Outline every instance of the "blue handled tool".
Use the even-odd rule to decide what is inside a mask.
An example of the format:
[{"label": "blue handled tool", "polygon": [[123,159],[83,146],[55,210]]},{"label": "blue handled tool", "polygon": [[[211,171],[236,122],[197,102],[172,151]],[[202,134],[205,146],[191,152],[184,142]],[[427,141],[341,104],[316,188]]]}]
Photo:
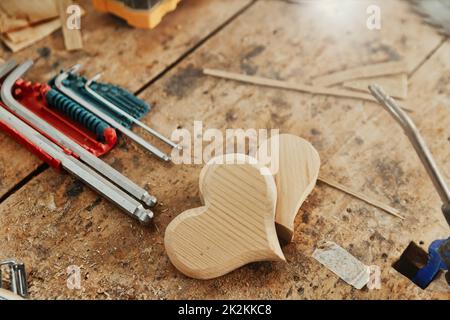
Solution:
[{"label": "blue handled tool", "polygon": [[[372,85],[368,87],[372,94],[378,101],[394,118],[401,126],[408,137],[417,153],[432,181],[443,202],[442,211],[449,225],[450,225],[450,190],[433,157],[431,153],[413,122],[396,102],[393,98],[389,97],[378,85]],[[429,248],[428,254],[412,242],[394,265],[395,269],[412,280],[416,284],[423,289],[429,285],[437,275],[441,271],[449,271],[450,265],[450,237],[446,239],[433,241]],[[446,278],[450,286],[450,274],[447,272]]]},{"label": "blue handled tool", "polygon": [[423,289],[427,287],[430,284],[440,271],[448,271],[449,267],[444,258],[450,259],[450,237],[447,239],[437,240],[433,241],[429,247],[428,258],[427,264],[417,271],[415,275],[411,280],[416,284]]}]

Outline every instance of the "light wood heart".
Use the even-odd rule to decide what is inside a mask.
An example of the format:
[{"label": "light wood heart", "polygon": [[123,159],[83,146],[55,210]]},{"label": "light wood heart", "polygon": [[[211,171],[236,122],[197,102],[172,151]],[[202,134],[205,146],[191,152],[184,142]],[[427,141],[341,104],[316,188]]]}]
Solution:
[{"label": "light wood heart", "polygon": [[[274,176],[277,188],[278,197],[276,211],[276,227],[279,238],[282,243],[288,243],[292,241],[294,230],[294,220],[302,204],[313,189],[316,183],[319,174],[320,166],[320,158],[318,153],[314,147],[307,141],[297,136],[289,134],[283,134],[273,137],[260,145],[258,152],[259,155],[270,155],[271,161],[275,161],[275,164],[271,163],[270,168],[275,168]],[[278,148],[274,147],[278,145]]]},{"label": "light wood heart", "polygon": [[[273,177],[269,175],[265,176],[260,173],[262,166],[256,163],[255,159],[242,155],[231,154],[213,159],[202,170],[199,181],[204,206],[188,210],[177,216],[168,226],[165,233],[165,247],[169,258],[175,267],[187,276],[200,279],[210,279],[220,276],[248,263],[258,261],[286,261],[278,241],[274,222],[277,192]],[[234,160],[238,160],[238,164],[232,164]]]}]

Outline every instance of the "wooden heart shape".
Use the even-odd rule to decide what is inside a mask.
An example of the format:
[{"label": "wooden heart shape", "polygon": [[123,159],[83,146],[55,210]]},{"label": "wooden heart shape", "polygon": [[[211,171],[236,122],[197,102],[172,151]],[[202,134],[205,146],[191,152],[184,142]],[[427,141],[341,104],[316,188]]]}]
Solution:
[{"label": "wooden heart shape", "polygon": [[256,160],[244,155],[230,154],[212,159],[202,170],[199,181],[204,206],[185,211],[176,217],[167,227],[164,240],[166,251],[173,265],[184,274],[191,277],[201,279],[211,279],[225,274],[247,263],[258,261],[281,261],[285,260],[278,241],[275,227],[276,187],[273,177],[269,175],[265,176],[260,173],[262,166],[256,163]]},{"label": "wooden heart shape", "polygon": [[314,187],[318,178],[320,167],[320,158],[318,153],[314,147],[307,141],[297,136],[289,134],[282,134],[271,138],[261,145],[258,151],[259,155],[270,155],[271,161],[277,162],[270,165],[270,168],[276,168],[276,172],[273,173],[277,188],[278,197],[276,211],[276,227],[279,239],[283,243],[288,243],[292,240],[294,232],[294,220],[301,206]]}]

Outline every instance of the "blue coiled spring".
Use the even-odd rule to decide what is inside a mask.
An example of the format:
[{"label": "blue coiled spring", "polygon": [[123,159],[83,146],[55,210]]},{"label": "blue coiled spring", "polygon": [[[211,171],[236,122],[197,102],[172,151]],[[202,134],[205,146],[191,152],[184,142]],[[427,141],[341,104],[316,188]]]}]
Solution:
[{"label": "blue coiled spring", "polygon": [[61,112],[67,116],[74,121],[82,125],[87,129],[95,134],[98,140],[105,141],[104,133],[105,129],[110,127],[107,123],[100,119],[90,112],[63,94],[53,89],[47,92],[46,97],[47,102],[49,106]]}]

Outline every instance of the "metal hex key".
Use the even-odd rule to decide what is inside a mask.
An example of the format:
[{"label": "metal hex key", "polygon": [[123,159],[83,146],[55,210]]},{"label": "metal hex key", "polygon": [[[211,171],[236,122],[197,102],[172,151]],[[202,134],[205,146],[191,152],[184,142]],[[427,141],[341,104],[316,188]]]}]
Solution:
[{"label": "metal hex key", "polygon": [[115,112],[118,113],[134,123],[161,140],[167,144],[174,148],[181,149],[181,147],[155,130],[149,127],[145,124],[139,120],[133,117],[129,114],[121,109],[111,102],[90,88],[92,82],[96,81],[100,78],[101,74],[98,74],[86,82],[84,87],[87,92],[93,97],[102,103]]},{"label": "metal hex key", "polygon": [[[164,161],[170,161],[170,157],[166,154],[139,136],[129,129],[123,126],[117,121],[97,108],[74,92],[70,89],[64,86],[63,82],[68,76],[68,72],[63,72],[55,78],[55,85],[58,90],[67,96],[110,125],[140,145],[148,151]],[[72,72],[81,66],[77,65],[71,68]]]},{"label": "metal hex key", "polygon": [[400,125],[409,139],[432,181],[443,203],[442,207],[442,211],[449,225],[450,225],[450,190],[433,157],[424,140],[413,122],[396,102],[393,98],[386,94],[380,86],[376,85],[372,85],[368,87],[372,94],[378,101],[394,118]]}]

